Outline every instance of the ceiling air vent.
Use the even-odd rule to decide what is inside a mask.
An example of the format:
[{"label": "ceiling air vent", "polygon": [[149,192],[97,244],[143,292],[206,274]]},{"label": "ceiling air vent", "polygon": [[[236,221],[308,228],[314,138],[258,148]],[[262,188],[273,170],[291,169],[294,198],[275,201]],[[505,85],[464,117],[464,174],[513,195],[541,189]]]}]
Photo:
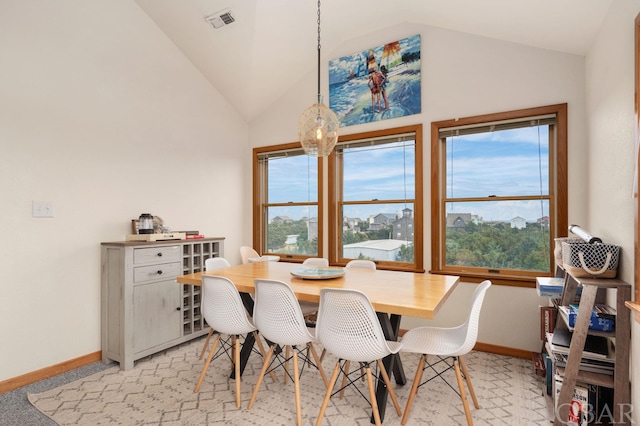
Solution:
[{"label": "ceiling air vent", "polygon": [[218,29],[230,24],[236,21],[231,13],[230,9],[225,9],[209,16],[205,17],[205,20],[211,24],[214,29]]}]

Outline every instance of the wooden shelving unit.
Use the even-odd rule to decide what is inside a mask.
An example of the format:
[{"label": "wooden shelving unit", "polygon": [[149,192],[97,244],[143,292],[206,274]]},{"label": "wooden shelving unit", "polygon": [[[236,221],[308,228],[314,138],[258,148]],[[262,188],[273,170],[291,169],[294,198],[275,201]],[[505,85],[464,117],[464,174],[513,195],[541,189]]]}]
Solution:
[{"label": "wooden shelving unit", "polygon": [[118,242],[106,242],[101,244],[102,262],[101,283],[102,334],[101,341],[103,362],[117,361],[124,370],[132,369],[136,360],[208,333],[208,327],[201,313],[201,287],[177,284],[176,276],[203,271],[206,258],[224,256],[224,238],[205,238],[190,240],[176,240],[149,242],[130,241]]},{"label": "wooden shelving unit", "polygon": [[[565,306],[574,302],[578,287],[582,287],[577,318],[573,329],[568,358],[565,369],[558,369],[563,376],[563,382],[558,399],[557,410],[554,421],[555,426],[566,425],[569,412],[569,406],[577,382],[602,386],[613,389],[613,405],[610,409],[614,424],[628,425],[630,420],[627,415],[630,409],[630,392],[629,369],[630,341],[631,336],[629,314],[625,307],[625,301],[629,300],[631,295],[631,285],[619,279],[578,278],[566,273],[564,289],[560,303]],[[580,370],[580,363],[583,356],[584,346],[588,335],[596,335],[608,337],[615,348],[613,357],[615,367],[613,376],[604,374],[588,372]],[[609,333],[590,330],[589,326],[591,315],[598,293],[610,291],[615,291],[615,302],[616,316],[615,331]],[[568,328],[568,322],[563,315],[557,315],[556,328],[563,327]]]}]

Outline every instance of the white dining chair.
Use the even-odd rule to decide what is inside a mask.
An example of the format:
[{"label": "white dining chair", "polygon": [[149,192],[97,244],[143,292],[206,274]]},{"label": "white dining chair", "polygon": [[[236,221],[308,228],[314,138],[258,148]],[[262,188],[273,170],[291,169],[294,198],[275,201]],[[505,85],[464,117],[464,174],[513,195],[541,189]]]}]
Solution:
[{"label": "white dining chair", "polygon": [[[278,280],[255,279],[255,300],[253,316],[254,322],[261,334],[270,345],[247,408],[251,410],[267,370],[283,366],[285,370],[285,383],[287,377],[292,377],[294,385],[297,422],[298,426],[302,426],[302,417],[300,395],[298,356],[318,369],[325,386],[327,386],[327,379],[314,346],[315,339],[313,329],[308,328],[296,297],[289,285]],[[288,362],[293,359],[293,374],[289,373]],[[309,351],[312,355],[314,363],[308,358]],[[278,363],[275,367],[271,367],[274,363]]]},{"label": "white dining chair", "polygon": [[[420,386],[438,376],[448,383],[443,375],[444,372],[454,369],[459,390],[458,394],[462,401],[468,426],[473,425],[470,409],[464,389],[463,378],[465,379],[476,410],[480,408],[463,357],[471,351],[476,342],[478,332],[480,311],[486,292],[491,285],[491,281],[485,280],[476,287],[472,299],[468,317],[464,323],[456,327],[433,327],[427,326],[414,328],[405,333],[401,340],[403,352],[417,353],[421,355],[401,423],[402,425],[406,424],[412,404]],[[432,369],[436,374],[425,381],[421,382],[424,370],[428,368]],[[429,355],[437,356],[438,360],[432,364],[428,360]],[[445,367],[440,366],[437,370],[434,366],[443,363]],[[455,391],[454,386],[448,385]]]},{"label": "white dining chair", "polygon": [[[340,390],[341,395],[344,388],[349,385],[357,386],[356,381],[348,377],[352,373],[361,374],[359,369],[349,372],[350,361],[357,362],[364,366],[375,423],[379,426],[381,422],[376,397],[376,392],[370,364],[376,363],[398,416],[403,415],[385,368],[381,359],[391,354],[396,354],[402,347],[401,343],[386,340],[375,311],[366,295],[360,291],[349,289],[341,289],[325,288],[320,291],[320,305],[316,327],[316,338],[329,352],[338,358],[336,363],[315,425],[320,426],[334,387],[340,373],[344,375],[345,379]],[[377,377],[375,383],[381,379]],[[347,379],[349,383],[345,384]]]},{"label": "white dining chair", "polygon": [[[220,257],[212,257],[214,258],[209,258],[205,260],[205,271],[208,271],[225,268],[231,266],[227,259]],[[203,359],[205,353],[210,341],[211,337],[214,332],[214,330],[211,326],[210,329],[202,349],[200,354],[199,359]]]},{"label": "white dining chair", "polygon": [[[216,334],[214,341],[193,392],[198,392],[210,364],[216,352],[219,343],[221,344],[220,350],[226,353],[232,352],[231,358],[235,371],[234,375],[235,379],[236,407],[240,409],[240,384],[241,380],[240,365],[240,336],[252,333],[260,352],[264,358],[265,351],[257,332],[257,328],[249,318],[239,293],[233,282],[223,277],[208,275],[202,275],[202,288],[203,292],[202,305],[202,313],[206,321]],[[223,334],[231,337],[232,344],[228,345],[220,336]]]},{"label": "white dining chair", "polygon": [[365,269],[376,270],[376,265],[373,261],[369,260],[359,259],[353,259],[346,264],[345,269],[356,268],[361,268]]},{"label": "white dining chair", "polygon": [[[317,315],[319,305],[317,303],[304,301],[300,301],[300,306],[305,317],[306,318]],[[303,261],[302,265],[308,266],[323,267],[329,267],[329,261],[324,258],[308,258]],[[312,317],[309,321],[313,321]]]},{"label": "white dining chair", "polygon": [[303,261],[302,265],[311,266],[324,267],[328,267],[329,263],[328,259],[324,258],[308,258]]},{"label": "white dining chair", "polygon": [[205,271],[210,271],[212,270],[225,268],[231,266],[230,262],[225,258],[221,257],[212,257],[205,260]]},{"label": "white dining chair", "polygon": [[256,250],[251,247],[247,246],[241,246],[240,249],[242,264],[253,263],[267,261],[280,261],[280,256],[270,255],[261,256]]},{"label": "white dining chair", "polygon": [[254,249],[252,247],[246,246],[241,246],[240,248],[240,252],[242,264],[246,264],[249,263],[249,258],[255,258],[260,257],[259,253]]}]

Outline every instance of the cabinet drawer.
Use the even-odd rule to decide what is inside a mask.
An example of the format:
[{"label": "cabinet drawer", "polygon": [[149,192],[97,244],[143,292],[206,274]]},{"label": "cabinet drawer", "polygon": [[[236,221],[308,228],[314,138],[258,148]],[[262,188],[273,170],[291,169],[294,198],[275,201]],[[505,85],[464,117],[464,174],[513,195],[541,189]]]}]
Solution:
[{"label": "cabinet drawer", "polygon": [[181,251],[180,246],[177,245],[173,246],[166,246],[134,249],[133,260],[135,265],[162,262],[162,263],[180,260]]},{"label": "cabinet drawer", "polygon": [[173,278],[180,275],[181,267],[181,262],[174,262],[172,263],[166,263],[154,265],[135,267],[134,270],[134,283],[141,283],[161,279]]}]

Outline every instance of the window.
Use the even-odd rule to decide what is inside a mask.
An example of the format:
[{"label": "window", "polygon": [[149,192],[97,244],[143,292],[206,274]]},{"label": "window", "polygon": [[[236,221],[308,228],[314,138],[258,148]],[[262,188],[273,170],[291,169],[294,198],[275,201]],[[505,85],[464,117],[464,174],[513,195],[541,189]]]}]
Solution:
[{"label": "window", "polygon": [[292,259],[318,256],[322,251],[322,205],[319,201],[322,188],[322,175],[319,171],[320,160],[306,155],[298,143],[288,144],[254,149],[254,245],[264,254],[273,254]]},{"label": "window", "polygon": [[554,270],[553,260],[553,239],[561,233],[566,236],[567,228],[567,105],[562,104],[550,106],[432,123],[432,272],[456,274],[477,281],[488,278],[497,283],[533,286],[536,276],[551,275]]},{"label": "window", "polygon": [[329,160],[329,198],[331,202],[329,227],[330,257],[332,264],[343,264],[352,259],[373,259],[380,268],[419,271],[423,270],[422,193],[422,127],[418,125],[340,137],[337,145]]}]

